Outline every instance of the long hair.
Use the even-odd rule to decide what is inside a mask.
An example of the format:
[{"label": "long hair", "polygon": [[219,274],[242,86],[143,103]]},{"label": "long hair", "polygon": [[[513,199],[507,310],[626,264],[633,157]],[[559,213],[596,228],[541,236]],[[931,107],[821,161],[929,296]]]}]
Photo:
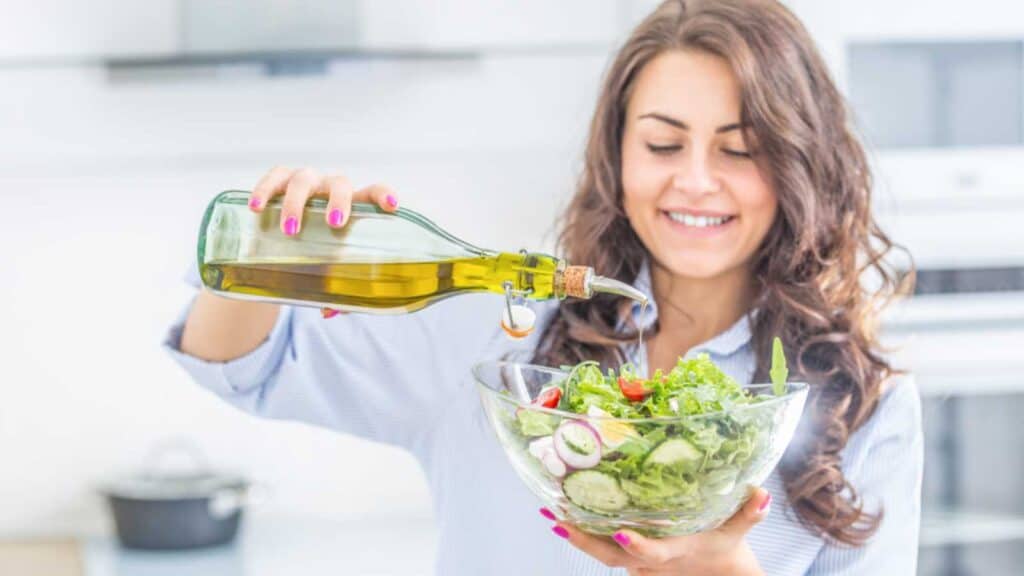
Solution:
[{"label": "long hair", "polygon": [[[885,258],[896,246],[879,227],[871,212],[872,182],[864,150],[848,124],[847,108],[809,34],[789,10],[774,0],[670,0],[663,3],[634,30],[607,71],[590,128],[583,169],[559,238],[560,249],[570,262],[590,264],[599,274],[632,283],[649,254],[625,217],[621,176],[621,147],[626,107],[639,71],[658,54],[670,50],[701,50],[728,60],[742,90],[742,121],[751,127],[768,166],[779,203],[777,216],[751,263],[757,290],[752,321],[752,347],[757,359],[754,381],[766,381],[772,337],[781,336],[796,374],[812,385],[801,433],[805,441],[792,444],[780,468],[790,502],[804,525],[830,541],[860,546],[876,531],[882,510],[868,511],[842,471],[841,453],[851,435],[874,413],[884,382],[897,372],[882,355],[875,328],[880,309],[908,290],[914,275],[899,275]],[[629,304],[613,297],[599,296],[589,301],[564,301],[542,335],[534,359],[553,366],[595,359],[607,366],[619,366],[625,359],[625,344],[636,337],[619,329]]]}]

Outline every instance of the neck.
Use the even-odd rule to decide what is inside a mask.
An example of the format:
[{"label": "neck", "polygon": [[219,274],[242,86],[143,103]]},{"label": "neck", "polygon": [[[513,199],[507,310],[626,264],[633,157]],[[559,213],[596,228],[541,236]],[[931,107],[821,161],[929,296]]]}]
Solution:
[{"label": "neck", "polygon": [[739,268],[712,278],[696,279],[679,277],[652,261],[651,274],[653,297],[658,307],[659,327],[658,338],[667,338],[673,349],[684,351],[725,331],[749,311],[753,301],[753,278],[746,268]]}]

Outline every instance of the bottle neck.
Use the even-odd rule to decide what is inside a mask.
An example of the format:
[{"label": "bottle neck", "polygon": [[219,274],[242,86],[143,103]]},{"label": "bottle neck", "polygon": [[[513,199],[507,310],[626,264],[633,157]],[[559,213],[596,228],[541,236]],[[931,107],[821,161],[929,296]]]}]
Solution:
[{"label": "bottle neck", "polygon": [[556,271],[555,284],[556,295],[560,298],[570,297],[584,299],[589,299],[592,295],[591,285],[594,276],[592,268],[584,266],[574,266],[566,265],[564,261],[560,261]]},{"label": "bottle neck", "polygon": [[559,267],[556,271],[555,286],[556,294],[559,298],[570,297],[584,299],[588,299],[598,292],[623,296],[645,304],[648,300],[648,296],[630,285],[614,279],[596,275],[592,267],[567,265],[560,261]]}]

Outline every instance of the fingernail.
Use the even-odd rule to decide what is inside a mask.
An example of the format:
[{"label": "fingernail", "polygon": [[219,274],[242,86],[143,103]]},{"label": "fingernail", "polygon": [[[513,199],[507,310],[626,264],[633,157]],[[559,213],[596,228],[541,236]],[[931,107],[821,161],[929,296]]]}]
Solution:
[{"label": "fingernail", "polygon": [[568,531],[562,526],[556,526],[551,529],[554,533],[564,539],[568,539],[569,535]]},{"label": "fingernail", "polygon": [[759,507],[758,510],[759,513],[764,512],[769,506],[772,500],[772,496],[769,493],[767,497],[764,501]]},{"label": "fingernail", "polygon": [[613,539],[619,544],[624,547],[629,545],[630,541],[629,536],[621,532],[617,532],[613,535]]},{"label": "fingernail", "polygon": [[393,208],[397,207],[398,203],[396,198],[392,195],[391,196],[390,194],[386,196],[386,202],[389,206]]},{"label": "fingernail", "polygon": [[343,216],[343,212],[339,209],[335,209],[330,212],[329,217],[329,224],[332,226],[340,226],[342,222]]},{"label": "fingernail", "polygon": [[252,209],[259,209],[259,208],[261,204],[260,198],[254,196],[250,199],[249,203],[249,207]]},{"label": "fingernail", "polygon": [[298,231],[298,220],[294,217],[288,217],[285,223],[284,230],[286,235],[291,236],[295,235]]},{"label": "fingernail", "polygon": [[321,311],[323,319],[329,319],[334,317],[339,314],[339,310],[329,309],[322,309]]},{"label": "fingernail", "polygon": [[557,521],[556,517],[551,510],[543,506],[540,510],[541,515],[548,519],[552,521]]}]

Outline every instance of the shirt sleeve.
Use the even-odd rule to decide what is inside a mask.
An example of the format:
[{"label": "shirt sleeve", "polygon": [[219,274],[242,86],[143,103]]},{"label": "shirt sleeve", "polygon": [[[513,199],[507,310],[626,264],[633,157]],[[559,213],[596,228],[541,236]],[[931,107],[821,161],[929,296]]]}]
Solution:
[{"label": "shirt sleeve", "polygon": [[863,547],[850,547],[827,544],[822,548],[808,572],[808,576],[885,575],[916,574],[920,520],[921,488],[923,468],[923,436],[919,393],[912,377],[900,378],[885,395],[869,427],[864,456],[854,463],[851,481],[865,502],[865,510],[870,512],[882,507],[883,517],[877,531]]},{"label": "shirt sleeve", "polygon": [[486,351],[503,337],[496,321],[500,316],[501,298],[490,294],[474,294],[446,300],[414,313],[390,316],[362,314],[341,315],[325,321],[316,309],[283,306],[267,339],[247,355],[227,362],[209,362],[180,352],[181,332],[190,307],[184,311],[170,329],[163,346],[196,382],[242,410],[263,417],[300,421],[411,449],[426,430],[441,418],[453,394],[476,394],[471,384],[471,366],[486,356]]}]

